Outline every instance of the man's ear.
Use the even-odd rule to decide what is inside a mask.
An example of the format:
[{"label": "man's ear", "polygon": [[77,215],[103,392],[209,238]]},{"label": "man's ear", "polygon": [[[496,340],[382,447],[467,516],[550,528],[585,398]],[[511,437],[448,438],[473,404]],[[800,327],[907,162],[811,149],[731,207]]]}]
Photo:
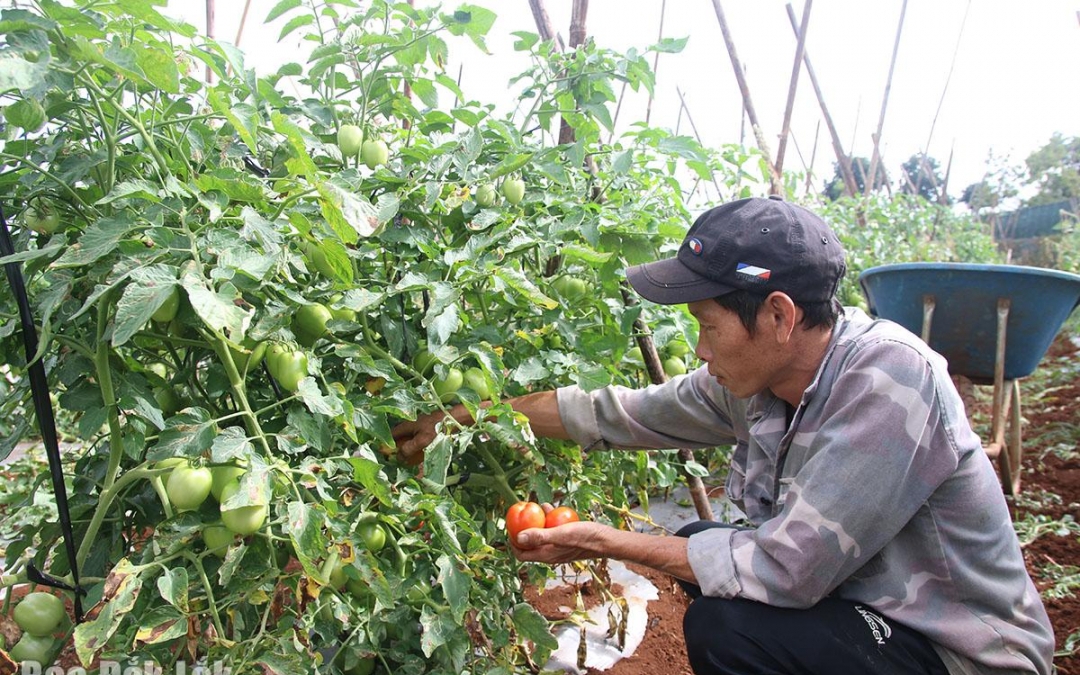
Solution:
[{"label": "man's ear", "polygon": [[767,322],[763,327],[769,334],[774,336],[778,344],[786,344],[790,339],[799,318],[799,310],[789,296],[782,292],[776,291],[767,296],[760,315]]}]

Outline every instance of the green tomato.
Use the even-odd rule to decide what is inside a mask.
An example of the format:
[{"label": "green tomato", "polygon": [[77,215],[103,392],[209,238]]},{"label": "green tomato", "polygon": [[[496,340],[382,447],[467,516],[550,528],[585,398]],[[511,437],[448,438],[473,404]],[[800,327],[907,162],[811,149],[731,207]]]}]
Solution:
[{"label": "green tomato", "polygon": [[209,468],[186,465],[179,465],[172,470],[166,483],[166,491],[171,504],[178,510],[182,511],[197,509],[209,496],[212,484],[212,474]]},{"label": "green tomato", "polygon": [[364,136],[362,129],[356,125],[350,124],[345,124],[339,128],[337,136],[337,143],[343,157],[352,157],[357,155],[360,151]]},{"label": "green tomato", "polygon": [[525,193],[525,184],[523,180],[519,178],[508,178],[503,181],[501,188],[501,192],[510,204],[516,205],[522,201]]},{"label": "green tomato", "polygon": [[389,155],[387,144],[381,140],[367,140],[362,143],[361,157],[365,165],[370,169],[374,169],[387,163]]},{"label": "green tomato", "polygon": [[48,201],[43,199],[37,199],[30,203],[22,213],[23,221],[28,228],[41,234],[52,234],[60,227],[60,214],[56,207]]},{"label": "green tomato", "polygon": [[334,271],[328,260],[324,251],[316,242],[307,242],[304,247],[305,253],[309,266],[325,277],[330,278],[334,278]]},{"label": "green tomato", "polygon": [[172,321],[176,316],[180,306],[181,298],[179,287],[174,285],[164,302],[153,313],[151,317],[155,322],[162,323],[167,323]]},{"label": "green tomato", "polygon": [[208,525],[202,529],[202,537],[207,550],[217,557],[224,557],[229,547],[233,542],[236,536],[234,532],[222,525]]},{"label": "green tomato", "polygon": [[456,368],[450,368],[445,378],[436,378],[433,383],[434,388],[442,403],[448,403],[454,400],[457,394],[457,390],[461,387],[464,381],[463,372]]},{"label": "green tomato", "polygon": [[572,302],[585,298],[589,292],[588,284],[582,279],[568,275],[564,275],[555,280],[552,285],[558,294],[566,300]]},{"label": "green tomato", "polygon": [[669,357],[662,362],[664,372],[670,377],[686,374],[687,370],[685,363],[680,358],[674,357]]},{"label": "green tomato", "polygon": [[345,566],[339,559],[331,570],[329,576],[329,585],[335,589],[340,590],[346,586],[348,578],[345,572]]},{"label": "green tomato", "polygon": [[385,546],[387,538],[386,533],[382,526],[377,523],[371,522],[359,524],[357,532],[369,552],[376,553]]},{"label": "green tomato", "polygon": [[667,352],[670,357],[683,357],[690,353],[690,347],[683,339],[677,339],[667,343]]},{"label": "green tomato", "polygon": [[312,337],[311,343],[320,338],[327,333],[326,323],[334,317],[326,306],[319,303],[314,303],[301,306],[296,312],[293,318],[292,327],[299,340],[304,343],[303,337]]},{"label": "green tomato", "polygon": [[168,376],[168,370],[166,364],[159,362],[155,362],[147,365],[146,370],[156,375],[162,379],[166,379]]},{"label": "green tomato", "polygon": [[[220,512],[223,524],[232,532],[245,536],[252,534],[260,530],[264,523],[268,514],[268,507],[264,505],[249,505],[227,510],[222,507]],[[239,490],[240,484],[238,480],[234,480],[226,485],[221,491],[221,503],[223,504]]]},{"label": "green tomato", "polygon": [[28,594],[16,605],[13,613],[16,624],[25,632],[36,637],[50,636],[58,627],[66,614],[63,602],[60,598],[50,593],[42,592],[33,592]]},{"label": "green tomato", "polygon": [[346,590],[355,598],[361,600],[367,598],[370,594],[369,588],[362,580],[358,579],[347,578],[345,585]]},{"label": "green tomato", "polygon": [[272,353],[267,356],[267,366],[271,374],[281,387],[290,392],[297,391],[300,381],[307,376],[308,368],[308,360],[306,354],[299,350],[291,350],[280,353]]},{"label": "green tomato", "polygon": [[463,386],[467,387],[473,390],[481,400],[490,400],[491,396],[491,391],[484,373],[479,367],[472,367],[465,370],[463,377]]},{"label": "green tomato", "polygon": [[475,200],[478,205],[485,208],[493,206],[496,200],[497,194],[496,188],[490,183],[484,183],[479,186],[476,191]]},{"label": "green tomato", "polygon": [[436,362],[436,357],[426,348],[420,348],[413,357],[412,362],[413,368],[423,375],[426,375]]},{"label": "green tomato", "polygon": [[211,494],[220,503],[222,500],[222,492],[227,485],[243,476],[247,472],[244,467],[232,465],[218,465],[210,468],[212,476]]},{"label": "green tomato", "polygon": [[642,350],[637,345],[626,352],[626,359],[637,365],[644,365],[644,360]]},{"label": "green tomato", "polygon": [[154,397],[164,417],[170,417],[183,408],[184,404],[182,397],[177,392],[175,388],[170,385],[154,388]]},{"label": "green tomato", "polygon": [[25,632],[17,643],[11,648],[9,655],[14,661],[22,663],[36,663],[42,666],[51,663],[50,657],[56,641],[50,636],[35,636]]},{"label": "green tomato", "polygon": [[234,348],[230,345],[230,349],[234,364],[240,374],[252,371],[258,368],[265,356],[267,349],[267,344],[264,342],[257,342],[249,338],[245,338],[241,344],[244,349],[242,350]]}]

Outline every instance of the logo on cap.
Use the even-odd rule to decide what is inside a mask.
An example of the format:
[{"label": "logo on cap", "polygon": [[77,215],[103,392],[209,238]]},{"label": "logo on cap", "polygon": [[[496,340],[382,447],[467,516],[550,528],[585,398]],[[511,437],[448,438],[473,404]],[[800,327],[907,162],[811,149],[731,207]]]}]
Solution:
[{"label": "logo on cap", "polygon": [[771,270],[764,268],[743,263],[737,263],[736,273],[745,280],[757,283],[763,283],[768,281],[771,275]]},{"label": "logo on cap", "polygon": [[703,244],[699,239],[695,237],[690,239],[686,244],[694,255],[701,255],[703,251]]}]

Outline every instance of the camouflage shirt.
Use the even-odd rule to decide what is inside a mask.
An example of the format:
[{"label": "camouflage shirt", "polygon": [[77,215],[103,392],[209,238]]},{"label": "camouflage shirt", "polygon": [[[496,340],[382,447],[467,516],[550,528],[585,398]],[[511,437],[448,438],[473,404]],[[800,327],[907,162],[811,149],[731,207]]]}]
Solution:
[{"label": "camouflage shirt", "polygon": [[587,393],[573,386],[558,390],[559,411],[570,436],[585,447],[654,448],[734,446],[726,493],[756,527],[748,530],[710,529],[689,537],[688,558],[704,595],[742,597],[781,607],[806,608],[831,595],[868,605],[885,617],[912,627],[931,639],[952,674],[1050,673],[1054,638],[1044,606],[1026,570],[999,481],[977,435],[972,430],[944,359],[899,325],[848,308],[835,330],[821,366],[788,424],[787,404],[766,391],[748,399],[736,399],[702,368],[662,385],[636,390],[614,386]]}]

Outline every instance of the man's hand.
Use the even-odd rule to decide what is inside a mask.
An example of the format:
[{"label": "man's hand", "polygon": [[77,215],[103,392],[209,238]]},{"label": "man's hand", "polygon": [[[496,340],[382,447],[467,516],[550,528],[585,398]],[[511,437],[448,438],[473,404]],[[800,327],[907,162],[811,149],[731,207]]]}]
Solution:
[{"label": "man's hand", "polygon": [[[557,564],[592,558],[603,557],[603,541],[605,532],[614,529],[598,522],[571,522],[553,528],[532,528],[521,531],[517,536],[517,546],[510,544],[514,555],[521,560],[551,564]],[[549,510],[550,505],[543,505]]]},{"label": "man's hand", "polygon": [[437,425],[447,417],[441,410],[420,416],[414,421],[408,421],[400,423],[392,429],[392,434],[397,450],[399,458],[407,464],[416,464],[423,460],[424,451],[435,439]]}]

